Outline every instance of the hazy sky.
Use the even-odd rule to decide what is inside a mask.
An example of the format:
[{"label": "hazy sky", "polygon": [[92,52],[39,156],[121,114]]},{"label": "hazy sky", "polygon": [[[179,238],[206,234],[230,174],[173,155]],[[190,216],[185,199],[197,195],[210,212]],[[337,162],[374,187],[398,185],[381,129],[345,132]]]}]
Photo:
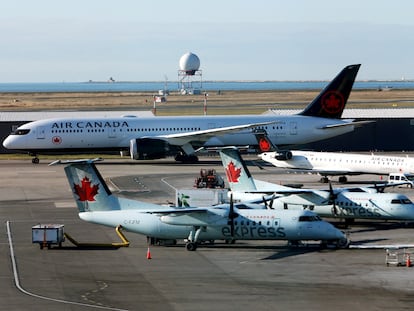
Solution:
[{"label": "hazy sky", "polygon": [[103,81],[111,77],[119,81],[162,81],[167,77],[169,81],[176,81],[180,57],[189,50],[199,56],[204,80],[329,80],[347,64],[362,63],[357,79],[414,79],[414,1],[352,0],[341,1],[327,0],[241,0],[175,1],[161,0],[153,1],[123,0],[119,1],[93,0],[50,1],[46,0],[15,0],[0,2],[0,28],[1,32],[0,57],[0,82],[50,82],[99,80]]}]

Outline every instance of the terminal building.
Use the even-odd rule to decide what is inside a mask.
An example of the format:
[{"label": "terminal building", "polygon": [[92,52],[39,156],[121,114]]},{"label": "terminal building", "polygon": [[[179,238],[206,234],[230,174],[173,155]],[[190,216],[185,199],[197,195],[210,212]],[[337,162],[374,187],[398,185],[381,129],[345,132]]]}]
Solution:
[{"label": "terminal building", "polygon": [[[319,151],[343,151],[347,152],[356,151],[392,151],[396,152],[407,151],[414,151],[414,108],[396,108],[392,109],[345,109],[342,117],[345,119],[367,120],[372,122],[355,129],[354,131],[337,137],[304,145],[296,146],[291,149],[299,149]],[[37,120],[49,118],[74,117],[90,116],[92,114],[96,116],[111,117],[127,116],[131,115],[143,117],[152,117],[156,118],[151,111],[104,111],[100,112],[96,111],[78,111],[64,112],[43,111],[39,112],[0,112],[0,138],[2,142],[14,129],[25,123]],[[294,114],[299,113],[299,110],[284,110],[270,110],[266,113],[279,115]],[[14,152],[3,148],[2,143],[0,146],[0,153],[12,153]]]}]

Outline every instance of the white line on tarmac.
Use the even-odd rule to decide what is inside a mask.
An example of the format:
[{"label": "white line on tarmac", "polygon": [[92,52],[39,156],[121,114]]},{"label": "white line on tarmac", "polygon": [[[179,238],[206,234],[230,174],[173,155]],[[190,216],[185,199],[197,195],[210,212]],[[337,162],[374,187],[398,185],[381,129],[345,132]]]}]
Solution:
[{"label": "white line on tarmac", "polygon": [[50,301],[66,304],[78,305],[81,306],[106,310],[121,311],[127,311],[129,310],[102,306],[88,304],[52,298],[35,294],[25,290],[20,284],[17,266],[11,234],[10,221],[6,221],[7,232],[9,244],[10,251],[10,255],[12,263],[15,285],[21,292],[32,297]]}]

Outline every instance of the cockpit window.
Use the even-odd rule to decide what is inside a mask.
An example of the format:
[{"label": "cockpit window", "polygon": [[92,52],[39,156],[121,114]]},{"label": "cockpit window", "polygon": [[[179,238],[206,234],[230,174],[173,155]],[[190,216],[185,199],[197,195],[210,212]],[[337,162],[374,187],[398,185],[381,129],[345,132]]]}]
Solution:
[{"label": "cockpit window", "polygon": [[30,129],[18,129],[16,130],[10,134],[14,135],[25,135],[29,133],[30,131]]},{"label": "cockpit window", "polygon": [[405,199],[393,199],[391,202],[391,204],[412,204],[411,200],[407,198],[403,198]]},{"label": "cockpit window", "polygon": [[300,216],[299,218],[299,222],[308,222],[319,221],[323,220],[318,216],[317,215],[313,216]]}]

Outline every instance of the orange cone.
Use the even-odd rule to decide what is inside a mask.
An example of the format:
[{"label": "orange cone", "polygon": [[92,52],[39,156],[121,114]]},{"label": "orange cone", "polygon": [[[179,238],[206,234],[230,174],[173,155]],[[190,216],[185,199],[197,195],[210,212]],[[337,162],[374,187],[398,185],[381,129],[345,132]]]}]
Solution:
[{"label": "orange cone", "polygon": [[149,260],[152,259],[150,251],[150,249],[148,246],[146,258]]},{"label": "orange cone", "polygon": [[406,267],[411,267],[411,263],[410,256],[408,253],[406,260]]}]

